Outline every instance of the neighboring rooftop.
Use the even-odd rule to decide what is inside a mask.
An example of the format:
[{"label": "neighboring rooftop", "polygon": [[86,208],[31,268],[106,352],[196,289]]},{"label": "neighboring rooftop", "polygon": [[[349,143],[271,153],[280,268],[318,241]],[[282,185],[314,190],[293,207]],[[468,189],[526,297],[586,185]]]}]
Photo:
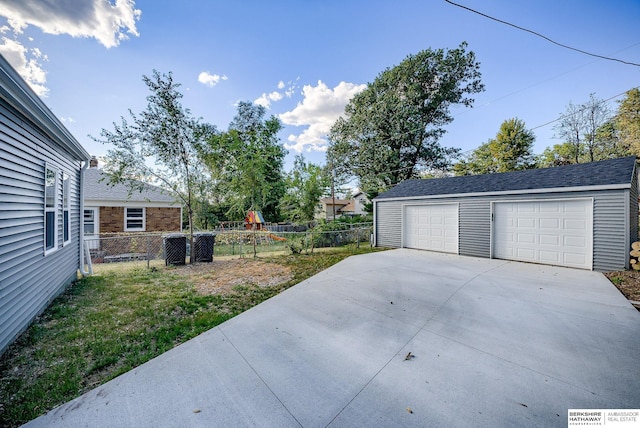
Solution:
[{"label": "neighboring rooftop", "polygon": [[570,188],[615,185],[630,185],[636,163],[635,156],[616,159],[548,168],[526,170],[502,173],[440,178],[441,179],[414,179],[403,181],[388,191],[376,197],[375,200],[394,198],[421,196],[432,196],[452,194],[481,193],[528,190],[539,189]]},{"label": "neighboring rooftop", "polygon": [[146,191],[141,192],[135,189],[129,196],[129,188],[123,184],[117,184],[113,186],[109,184],[108,177],[104,172],[97,168],[89,168],[85,171],[84,194],[84,200],[132,201],[143,202],[175,202],[176,200],[170,193],[156,186],[145,184]]},{"label": "neighboring rooftop", "polygon": [[335,205],[347,205],[353,200],[347,199],[343,199],[335,198],[335,200],[334,199],[330,197],[325,197],[327,198],[321,198],[321,202],[325,203],[325,205],[333,205],[335,201]]}]

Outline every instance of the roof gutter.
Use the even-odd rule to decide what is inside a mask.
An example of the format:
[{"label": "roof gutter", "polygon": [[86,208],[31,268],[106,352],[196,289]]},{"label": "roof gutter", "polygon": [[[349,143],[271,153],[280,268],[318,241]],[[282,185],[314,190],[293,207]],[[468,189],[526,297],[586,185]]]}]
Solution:
[{"label": "roof gutter", "polygon": [[388,197],[376,198],[373,200],[378,202],[404,200],[423,199],[437,199],[452,198],[467,197],[490,196],[529,194],[554,193],[591,191],[614,190],[629,189],[632,183],[622,183],[624,184],[603,185],[593,186],[545,188],[499,191],[477,192],[450,194],[427,195]]},{"label": "roof gutter", "polygon": [[[80,272],[82,276],[87,276],[93,274],[91,259],[88,246],[85,241],[84,236],[84,190],[85,172],[89,166],[89,160],[87,159],[84,163],[80,172],[80,231],[79,254],[79,260]],[[87,265],[87,270],[85,270],[85,260]]]}]

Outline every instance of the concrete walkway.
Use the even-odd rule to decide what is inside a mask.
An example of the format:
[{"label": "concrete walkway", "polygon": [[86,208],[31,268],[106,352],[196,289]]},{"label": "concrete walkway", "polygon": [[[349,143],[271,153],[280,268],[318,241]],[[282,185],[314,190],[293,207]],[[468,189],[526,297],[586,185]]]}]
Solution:
[{"label": "concrete walkway", "polygon": [[567,426],[568,408],[640,408],[640,315],[601,273],[504,261],[473,258],[403,249],[352,257],[223,324],[29,423],[28,427],[222,427],[249,426],[272,427],[527,426]]}]

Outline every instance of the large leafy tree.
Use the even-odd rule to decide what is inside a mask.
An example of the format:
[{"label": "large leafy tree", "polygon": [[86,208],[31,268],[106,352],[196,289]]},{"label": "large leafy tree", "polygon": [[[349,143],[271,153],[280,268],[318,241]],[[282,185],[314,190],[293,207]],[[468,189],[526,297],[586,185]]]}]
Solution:
[{"label": "large leafy tree", "polygon": [[504,121],[501,125],[496,137],[474,150],[468,158],[457,163],[453,168],[457,175],[463,175],[497,173],[534,168],[536,164],[532,150],[535,139],[534,133],[526,128],[525,123],[516,117]]},{"label": "large leafy tree", "polygon": [[182,96],[178,89],[181,85],[173,81],[172,73],[164,74],[154,70],[152,76],[143,76],[143,81],[151,92],[147,98],[148,104],[146,109],[138,114],[129,111],[129,121],[122,116],[120,124],[113,123],[113,130],[102,129],[100,138],[94,140],[114,146],[105,155],[105,169],[110,183],[122,183],[128,186],[131,192],[144,190],[145,183],[155,184],[167,189],[180,200],[187,211],[188,223],[191,244],[193,244],[193,216],[196,202],[207,188],[208,176],[199,159],[199,155],[202,151],[208,138],[215,133],[215,128],[192,116],[189,109],[183,107],[180,101]]},{"label": "large leafy tree", "polygon": [[[547,147],[542,154],[538,155],[537,162],[538,167],[542,168],[559,166],[577,163],[575,157],[575,151],[576,149],[574,145],[570,143],[564,143],[560,144],[556,144],[551,147]],[[583,162],[585,158],[583,154],[581,154],[579,160]]]},{"label": "large leafy tree", "polygon": [[345,107],[345,117],[338,119],[331,129],[329,139],[328,160],[339,176],[349,174],[357,178],[362,189],[368,191],[386,188],[408,178],[418,177],[423,170],[450,168],[452,157],[459,153],[458,149],[441,147],[438,140],[445,132],[444,126],[453,120],[449,110],[452,105],[472,106],[473,100],[469,95],[481,92],[484,88],[480,80],[479,66],[474,53],[466,50],[468,44],[462,43],[458,48],[449,50],[441,49],[436,50],[428,49],[407,57],[399,65],[385,70],[363,91],[355,96]]},{"label": "large leafy tree", "polygon": [[629,151],[637,156],[640,156],[640,91],[637,87],[626,92],[626,97],[620,101],[614,120],[615,127],[619,133],[620,145],[629,149]]},{"label": "large leafy tree", "polygon": [[315,210],[320,198],[327,194],[327,190],[330,186],[330,178],[327,173],[326,169],[312,163],[307,163],[303,155],[296,155],[293,168],[287,176],[287,190],[284,196],[281,204],[285,210],[284,216],[287,220],[296,221],[305,221],[314,219]]},{"label": "large leafy tree", "polygon": [[224,194],[223,200],[229,207],[228,213],[232,218],[241,219],[249,209],[262,211],[263,215],[267,221],[277,221],[281,219],[279,203],[285,192],[286,185],[283,170],[283,162],[287,152],[280,143],[277,134],[282,128],[281,122],[274,116],[265,119],[266,108],[247,102],[240,102],[237,107],[237,114],[229,126],[228,131],[211,135],[208,143],[207,164],[214,175],[217,189]]}]

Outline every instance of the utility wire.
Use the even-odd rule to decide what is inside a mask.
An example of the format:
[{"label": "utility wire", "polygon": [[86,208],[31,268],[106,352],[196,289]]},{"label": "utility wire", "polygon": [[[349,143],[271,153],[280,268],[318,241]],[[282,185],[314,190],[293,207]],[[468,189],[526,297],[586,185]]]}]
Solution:
[{"label": "utility wire", "polygon": [[535,35],[561,47],[568,49],[594,57],[617,62],[638,67],[640,67],[640,64],[606,56],[596,54],[566,45],[555,41],[550,38],[532,30],[527,29],[514,24],[491,16],[468,7],[448,0],[444,1],[448,3],[484,17],[498,22],[515,28]]},{"label": "utility wire", "polygon": [[[529,129],[530,131],[547,126],[551,124],[561,120],[565,118],[579,113],[591,107],[587,105],[583,107],[583,108],[571,113],[562,115],[557,118],[553,120]],[[603,100],[599,100],[598,104],[603,104],[611,100],[626,94],[629,90],[623,92]],[[631,90],[640,88],[640,85],[630,89]]]}]

